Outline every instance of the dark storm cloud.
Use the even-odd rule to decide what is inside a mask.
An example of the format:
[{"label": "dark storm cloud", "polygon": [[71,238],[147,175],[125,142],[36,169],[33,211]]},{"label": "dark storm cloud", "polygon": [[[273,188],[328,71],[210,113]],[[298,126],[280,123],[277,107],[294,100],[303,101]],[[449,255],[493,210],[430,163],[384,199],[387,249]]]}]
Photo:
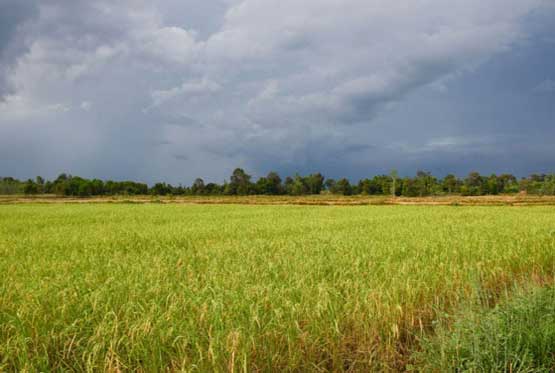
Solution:
[{"label": "dark storm cloud", "polygon": [[23,23],[36,14],[36,9],[33,3],[23,0],[3,0],[0,4],[0,54],[5,54],[5,50],[10,42],[15,38],[17,28]]},{"label": "dark storm cloud", "polygon": [[553,5],[542,0],[465,0],[398,3],[382,0],[206,0],[170,0],[158,3],[145,0],[0,1],[0,96],[0,174],[27,177],[40,173],[50,178],[63,171],[89,176],[189,183],[197,176],[220,181],[236,166],[243,166],[259,176],[271,169],[287,173],[320,171],[329,176],[361,177],[395,168],[410,174],[419,168],[463,173],[478,166],[484,171],[505,168],[511,148],[519,151],[518,159],[510,159],[511,165],[519,173],[554,166],[548,140],[553,133],[552,84],[555,74],[552,62],[555,54]]},{"label": "dark storm cloud", "polygon": [[23,42],[19,37],[18,31],[28,22],[37,15],[37,8],[34,1],[20,0],[2,0],[0,3],[0,100],[13,89],[8,84],[6,77],[18,57],[26,51],[26,47]]}]

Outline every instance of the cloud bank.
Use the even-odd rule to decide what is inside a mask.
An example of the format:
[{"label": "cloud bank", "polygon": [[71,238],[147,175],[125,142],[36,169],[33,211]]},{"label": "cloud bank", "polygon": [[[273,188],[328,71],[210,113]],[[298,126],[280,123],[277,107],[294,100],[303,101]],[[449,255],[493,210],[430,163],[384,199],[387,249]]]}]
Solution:
[{"label": "cloud bank", "polygon": [[[381,0],[225,0],[152,2],[144,0],[77,0],[69,2],[57,0],[2,0],[0,10],[0,173],[18,175],[67,171],[91,176],[137,178],[147,181],[162,180],[190,182],[196,175],[220,181],[234,166],[244,166],[259,174],[274,169],[290,171],[318,168],[334,173],[336,169],[375,167],[377,161],[389,158],[388,166],[410,167],[410,157],[435,151],[487,148],[488,141],[432,134],[418,146],[409,142],[413,133],[426,130],[425,124],[418,123],[396,142],[380,143],[388,125],[378,126],[379,118],[420,90],[430,88],[440,92],[450,81],[461,79],[494,57],[512,50],[530,37],[525,18],[551,7],[548,2],[537,0],[473,0],[392,2]],[[391,162],[392,154],[403,155]]]}]

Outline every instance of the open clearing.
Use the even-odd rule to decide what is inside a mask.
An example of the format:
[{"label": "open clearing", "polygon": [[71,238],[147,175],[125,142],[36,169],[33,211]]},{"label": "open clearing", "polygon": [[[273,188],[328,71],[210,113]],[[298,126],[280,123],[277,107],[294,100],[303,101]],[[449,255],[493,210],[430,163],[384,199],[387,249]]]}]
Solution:
[{"label": "open clearing", "polygon": [[422,336],[431,334],[437,318],[475,303],[492,305],[510,294],[516,285],[522,287],[552,284],[555,271],[555,208],[548,206],[519,207],[407,206],[270,206],[162,204],[38,204],[0,205],[0,370],[142,371],[330,371],[401,370],[409,364]]}]

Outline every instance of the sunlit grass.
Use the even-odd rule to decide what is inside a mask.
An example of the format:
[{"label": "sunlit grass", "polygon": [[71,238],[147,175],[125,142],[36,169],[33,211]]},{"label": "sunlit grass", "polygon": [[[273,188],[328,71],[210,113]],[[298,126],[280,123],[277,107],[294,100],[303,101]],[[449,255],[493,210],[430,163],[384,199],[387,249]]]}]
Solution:
[{"label": "sunlit grass", "polygon": [[82,205],[0,205],[0,370],[155,371],[290,371],[400,369],[407,364],[420,336],[432,331],[432,323],[441,313],[454,311],[474,297],[500,297],[516,283],[551,283],[555,268],[555,211],[552,207],[306,206],[232,206],[108,204]]}]

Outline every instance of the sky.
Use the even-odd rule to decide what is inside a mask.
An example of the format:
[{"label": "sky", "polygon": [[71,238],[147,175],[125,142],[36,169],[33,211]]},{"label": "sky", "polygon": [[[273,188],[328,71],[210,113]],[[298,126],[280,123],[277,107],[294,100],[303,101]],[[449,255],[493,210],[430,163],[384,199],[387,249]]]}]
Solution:
[{"label": "sky", "polygon": [[243,167],[257,178],[275,170],[284,176],[320,172],[327,177],[348,177],[354,180],[397,169],[401,175],[414,175],[418,169],[429,171],[440,177],[450,172],[463,176],[474,170],[485,174],[509,172],[518,176],[555,171],[555,0],[169,0],[0,0],[0,176],[54,178],[62,172],[92,178],[189,184],[197,177],[218,182],[228,178],[234,168]]}]

